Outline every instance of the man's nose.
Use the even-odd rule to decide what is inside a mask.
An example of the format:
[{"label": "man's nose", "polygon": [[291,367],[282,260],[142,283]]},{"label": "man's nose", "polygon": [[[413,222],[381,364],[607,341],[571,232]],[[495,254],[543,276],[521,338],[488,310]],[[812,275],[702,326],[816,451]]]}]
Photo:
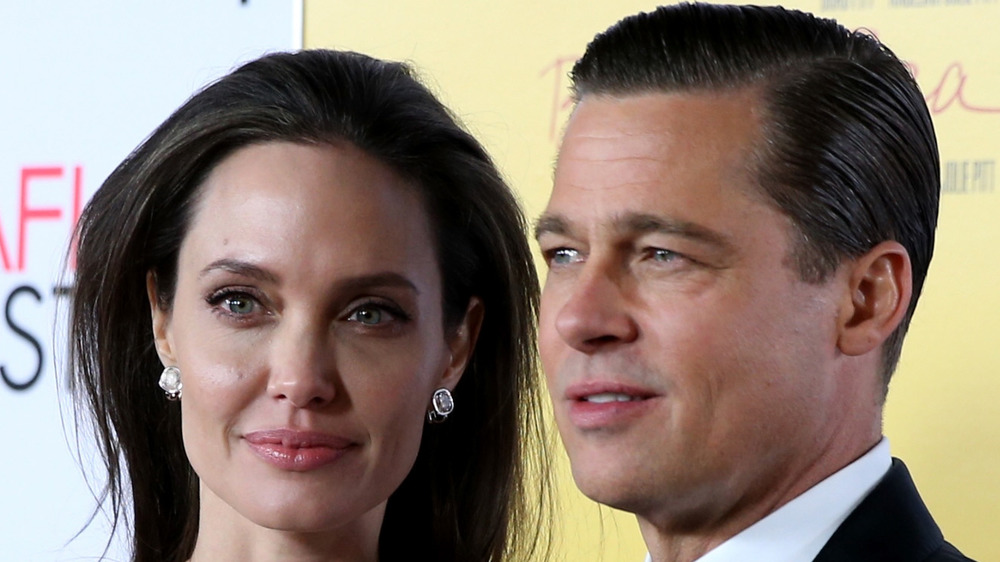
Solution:
[{"label": "man's nose", "polygon": [[333,401],[337,393],[337,372],[329,328],[312,322],[287,322],[273,336],[267,392],[274,399],[287,402],[298,408],[319,408]]},{"label": "man's nose", "polygon": [[586,353],[592,353],[608,347],[633,341],[638,337],[638,327],[630,311],[626,293],[625,278],[602,263],[586,264],[572,282],[560,287],[570,292],[555,318],[555,327],[562,339],[573,348]]}]

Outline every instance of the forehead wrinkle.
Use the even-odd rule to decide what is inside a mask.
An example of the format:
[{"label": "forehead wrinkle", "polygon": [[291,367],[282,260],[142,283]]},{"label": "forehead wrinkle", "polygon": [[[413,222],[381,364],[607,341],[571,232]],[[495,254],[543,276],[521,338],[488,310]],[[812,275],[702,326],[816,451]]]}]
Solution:
[{"label": "forehead wrinkle", "polygon": [[[605,133],[589,130],[580,133],[574,132],[564,138],[564,148],[560,153],[558,160],[603,162],[612,161],[652,161],[658,163],[674,144],[671,132],[665,129],[647,129],[640,131],[617,130]],[[564,149],[568,143],[569,150]]]}]

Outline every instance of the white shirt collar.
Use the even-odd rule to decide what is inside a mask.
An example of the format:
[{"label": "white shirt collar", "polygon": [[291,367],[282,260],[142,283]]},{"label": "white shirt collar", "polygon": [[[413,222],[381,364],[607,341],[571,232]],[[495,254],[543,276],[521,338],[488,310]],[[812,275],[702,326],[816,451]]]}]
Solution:
[{"label": "white shirt collar", "polygon": [[[891,462],[888,439],[883,439],[860,458],[820,482],[802,494],[699,558],[697,562],[743,562],[749,560],[767,560],[771,562],[800,562],[813,560],[843,521],[862,501],[889,470]],[[645,562],[653,562],[648,553]]]}]

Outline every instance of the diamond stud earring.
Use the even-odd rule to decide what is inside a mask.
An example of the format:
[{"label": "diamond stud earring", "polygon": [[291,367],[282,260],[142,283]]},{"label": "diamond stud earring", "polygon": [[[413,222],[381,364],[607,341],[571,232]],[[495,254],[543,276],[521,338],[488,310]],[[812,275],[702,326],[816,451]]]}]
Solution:
[{"label": "diamond stud earring", "polygon": [[440,388],[434,392],[431,401],[431,407],[427,413],[427,418],[429,423],[440,423],[446,420],[449,414],[453,413],[454,407],[454,400],[452,395],[447,388]]},{"label": "diamond stud earring", "polygon": [[181,399],[183,385],[180,378],[180,370],[174,366],[168,366],[163,371],[159,379],[159,385],[164,391],[168,400],[175,401]]}]

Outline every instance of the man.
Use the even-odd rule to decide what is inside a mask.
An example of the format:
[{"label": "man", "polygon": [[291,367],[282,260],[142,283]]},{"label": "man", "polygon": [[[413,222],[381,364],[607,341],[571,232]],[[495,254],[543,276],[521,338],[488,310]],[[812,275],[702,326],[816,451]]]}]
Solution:
[{"label": "man", "polygon": [[556,169],[554,191],[535,232],[549,269],[541,306],[541,351],[558,424],[579,489],[597,501],[636,514],[652,561],[917,561],[968,560],[943,539],[901,461],[891,459],[881,428],[884,395],[931,258],[938,209],[939,163],[932,124],[923,97],[903,64],[875,39],[806,14],[782,9],[695,4],[667,7],[625,19],[594,39],[572,73],[576,106],[565,133]]}]

